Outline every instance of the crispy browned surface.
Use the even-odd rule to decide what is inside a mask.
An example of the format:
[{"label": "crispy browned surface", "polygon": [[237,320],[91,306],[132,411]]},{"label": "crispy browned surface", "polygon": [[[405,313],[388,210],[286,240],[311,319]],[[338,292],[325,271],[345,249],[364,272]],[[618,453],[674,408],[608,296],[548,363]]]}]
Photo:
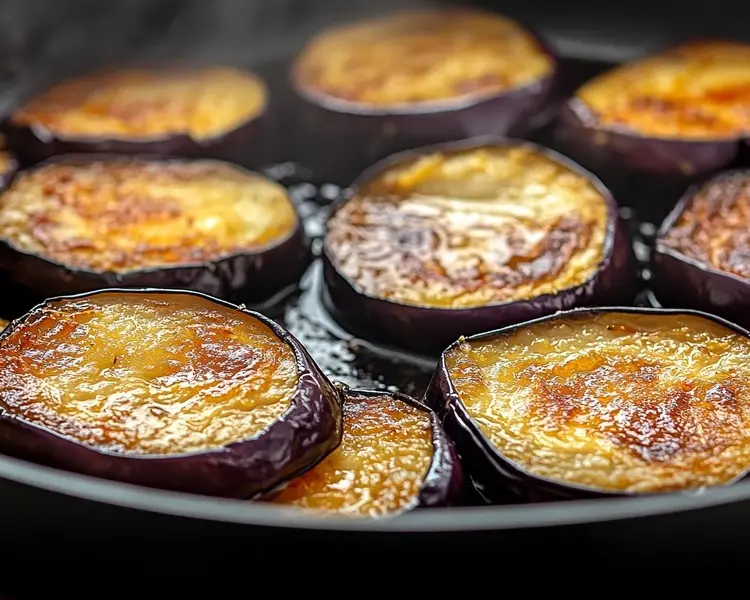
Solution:
[{"label": "crispy browned surface", "polygon": [[333,28],[313,38],[297,60],[294,72],[297,83],[310,91],[341,100],[381,106],[451,100],[490,95],[530,84],[549,75],[553,67],[552,61],[532,35],[517,23],[500,15],[462,8],[403,11],[375,19]]},{"label": "crispy browned surface", "polygon": [[697,41],[684,44],[617,68],[586,83],[578,90],[577,97],[593,111],[598,122],[606,128],[631,130],[647,136],[701,138],[737,136],[750,132],[750,44],[724,41]]},{"label": "crispy browned surface", "polygon": [[273,502],[298,506],[304,508],[353,516],[381,516],[407,509],[417,501],[421,486],[432,460],[433,452],[431,419],[430,415],[388,395],[376,398],[348,397],[343,406],[344,431],[341,445],[319,465],[291,483],[273,498]]},{"label": "crispy browned surface", "polygon": [[220,447],[256,435],[288,409],[298,380],[294,351],[266,326],[251,317],[193,296],[127,297],[113,293],[85,299],[57,303],[34,314],[0,342],[0,405],[7,413],[99,449],[140,454],[174,454]]},{"label": "crispy browned surface", "polygon": [[6,328],[9,323],[7,320],[1,319],[0,320],[0,332]]},{"label": "crispy browned surface", "polygon": [[253,252],[281,241],[289,236],[297,226],[297,216],[284,188],[274,182],[224,163],[209,161],[175,161],[165,162],[123,158],[112,161],[97,161],[81,165],[52,164],[21,175],[6,192],[0,195],[0,237],[20,249],[68,266],[99,272],[108,271],[125,272],[148,268],[205,262],[240,253]]},{"label": "crispy browned surface", "polygon": [[741,277],[750,278],[750,184],[750,170],[727,176],[721,176],[706,183],[695,196],[666,234],[659,240],[659,244],[670,248],[716,269]]},{"label": "crispy browned surface", "polygon": [[537,324],[493,340],[463,343],[447,355],[448,370],[464,405],[484,433],[501,453],[533,474],[556,480],[610,490],[659,492],[727,483],[750,466],[750,385],[750,340],[709,320],[691,315],[637,315],[618,313],[595,317],[586,315]]},{"label": "crispy browned surface", "polygon": [[187,134],[196,139],[208,139],[231,131],[259,114],[265,106],[267,93],[263,82],[251,73],[227,67],[196,69],[132,69],[91,74],[63,81],[23,105],[12,114],[13,124],[42,127],[55,134],[74,137],[97,137],[121,139],[140,138],[157,138],[175,134]]},{"label": "crispy browned surface", "polygon": [[450,308],[464,308],[536,296],[579,285],[592,276],[601,260],[608,212],[604,198],[588,179],[527,148],[486,147],[464,152],[430,154],[392,168],[369,183],[331,217],[325,240],[327,251],[340,272],[368,295],[411,305]]}]

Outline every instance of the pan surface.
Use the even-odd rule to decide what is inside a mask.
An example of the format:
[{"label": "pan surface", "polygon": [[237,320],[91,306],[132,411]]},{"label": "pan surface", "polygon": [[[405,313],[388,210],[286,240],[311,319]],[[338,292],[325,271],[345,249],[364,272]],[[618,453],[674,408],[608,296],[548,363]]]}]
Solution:
[{"label": "pan surface", "polygon": [[[750,526],[750,482],[696,494],[672,494],[636,499],[617,499],[422,510],[388,519],[369,520],[311,516],[294,509],[236,500],[215,499],[137,487],[56,470],[0,455],[0,536],[7,544],[44,541],[46,552],[85,550],[93,541],[135,538],[157,541],[168,538],[249,539],[280,543],[316,541],[351,549],[352,545],[385,548],[471,547],[478,542],[502,542],[515,551],[544,544],[546,549],[582,547],[593,551],[607,544],[606,557],[592,553],[591,562],[611,560],[613,555],[679,553],[737,556],[743,540],[742,532]],[[331,378],[356,387],[376,389],[394,388],[417,397],[426,385],[433,365],[423,357],[401,354],[357,339],[338,328],[321,309],[318,265],[314,262],[299,291],[267,311],[285,325],[307,348]],[[314,181],[314,174],[284,162],[265,171],[289,187],[304,216],[310,234],[319,237],[328,206],[339,195],[336,186]],[[625,207],[638,254],[642,256],[660,215],[643,213],[652,207]],[[569,89],[611,65],[590,60],[567,59],[565,65]],[[17,317],[28,307],[20,295],[3,307],[3,316]],[[283,86],[285,65],[270,64],[266,73],[273,86]],[[543,130],[531,137],[536,142],[551,145],[549,131]],[[638,302],[653,304],[646,286]]]}]

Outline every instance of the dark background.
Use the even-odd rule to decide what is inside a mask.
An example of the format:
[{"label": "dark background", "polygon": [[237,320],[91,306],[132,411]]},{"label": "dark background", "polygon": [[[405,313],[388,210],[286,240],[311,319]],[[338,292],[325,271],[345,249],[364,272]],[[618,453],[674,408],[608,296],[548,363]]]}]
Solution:
[{"label": "dark background", "polygon": [[[3,30],[0,39],[0,84],[2,91],[0,110],[18,94],[74,71],[80,71],[110,63],[156,59],[186,59],[209,62],[216,61],[253,66],[296,51],[312,33],[326,25],[398,7],[439,5],[438,0],[122,0],[109,2],[100,0],[1,0],[0,21]],[[557,2],[553,0],[474,0],[471,4],[488,6],[528,22],[551,40],[562,54],[608,61],[621,61],[653,48],[690,36],[725,36],[750,39],[750,3],[745,0],[718,0],[691,3],[662,0],[619,2],[580,0]]]}]

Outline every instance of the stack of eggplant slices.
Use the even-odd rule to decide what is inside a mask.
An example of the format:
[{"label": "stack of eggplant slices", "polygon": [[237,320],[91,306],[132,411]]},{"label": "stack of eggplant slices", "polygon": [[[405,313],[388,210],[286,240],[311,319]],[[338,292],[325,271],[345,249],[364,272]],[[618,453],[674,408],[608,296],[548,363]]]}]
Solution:
[{"label": "stack of eggplant slices", "polygon": [[[321,177],[350,178],[329,213],[319,250],[284,185],[262,174],[263,152],[274,145],[273,102],[264,78],[233,66],[152,67],[86,74],[54,84],[15,107],[3,122],[0,252],[4,297],[34,298],[0,334],[0,453],[69,471],[130,484],[297,508],[286,510],[379,518],[430,507],[493,504],[703,492],[742,481],[750,466],[750,185],[750,78],[750,45],[726,40],[687,41],[606,71],[564,98],[565,68],[547,44],[520,23],[495,13],[448,7],[400,12],[331,27],[312,38],[292,63],[288,77],[301,161]],[[433,359],[434,373],[423,397],[347,387],[330,377],[291,333],[256,306],[268,306],[316,263],[329,315],[345,329]],[[644,203],[668,207],[652,248],[650,288],[658,303],[636,307],[637,261],[618,207],[636,196]],[[556,151],[523,140],[541,122],[554,126]]]}]

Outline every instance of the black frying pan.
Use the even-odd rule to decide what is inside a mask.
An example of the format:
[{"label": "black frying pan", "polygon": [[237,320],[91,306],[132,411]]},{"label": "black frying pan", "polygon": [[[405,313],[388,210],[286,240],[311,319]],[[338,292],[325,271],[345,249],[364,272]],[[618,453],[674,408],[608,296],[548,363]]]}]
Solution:
[{"label": "black frying pan", "polygon": [[[304,516],[293,510],[241,501],[196,497],[136,487],[71,474],[0,456],[0,539],[5,550],[33,544],[37,558],[81,554],[94,558],[103,546],[131,540],[156,548],[161,540],[202,540],[190,546],[191,557],[214,552],[217,544],[238,540],[247,545],[247,552],[277,544],[290,548],[336,549],[344,553],[379,549],[400,554],[450,552],[455,556],[479,545],[491,545],[494,554],[527,562],[531,551],[563,556],[575,549],[585,551],[589,568],[625,560],[638,564],[663,556],[720,557],[725,561],[740,557],[750,525],[750,482],[695,495],[667,495],[638,499],[618,499],[500,507],[480,506],[426,510],[385,520],[370,521]],[[676,38],[699,33],[740,35],[741,9],[750,14],[750,6],[726,0],[703,8],[712,18],[693,12],[691,22],[650,19],[633,4],[625,17],[597,16],[587,2],[566,3],[567,15],[555,17],[547,2],[524,3],[525,18],[533,22],[536,13],[540,27],[568,54],[566,69],[570,89],[610,64],[590,59],[594,56],[623,59]],[[348,373],[360,387],[370,387],[385,367],[375,361]],[[277,86],[283,86],[286,61],[273,59],[260,70]],[[152,36],[159,36],[170,19],[160,12]],[[77,56],[70,55],[70,71],[78,70],[85,53],[82,48]],[[410,379],[412,366],[401,372],[386,372],[386,377]],[[513,15],[512,7],[499,3],[481,2]],[[648,3],[657,14],[669,1]],[[307,174],[301,172],[288,182],[297,185]],[[716,18],[716,14],[734,12],[730,20]],[[275,16],[281,19],[295,11],[288,10]],[[231,10],[232,1],[217,3]],[[172,2],[171,10],[179,10],[180,2]],[[537,141],[548,143],[543,131]],[[38,68],[40,58],[27,63]],[[632,207],[643,214],[648,207]],[[716,4],[727,5],[720,12]]]}]

